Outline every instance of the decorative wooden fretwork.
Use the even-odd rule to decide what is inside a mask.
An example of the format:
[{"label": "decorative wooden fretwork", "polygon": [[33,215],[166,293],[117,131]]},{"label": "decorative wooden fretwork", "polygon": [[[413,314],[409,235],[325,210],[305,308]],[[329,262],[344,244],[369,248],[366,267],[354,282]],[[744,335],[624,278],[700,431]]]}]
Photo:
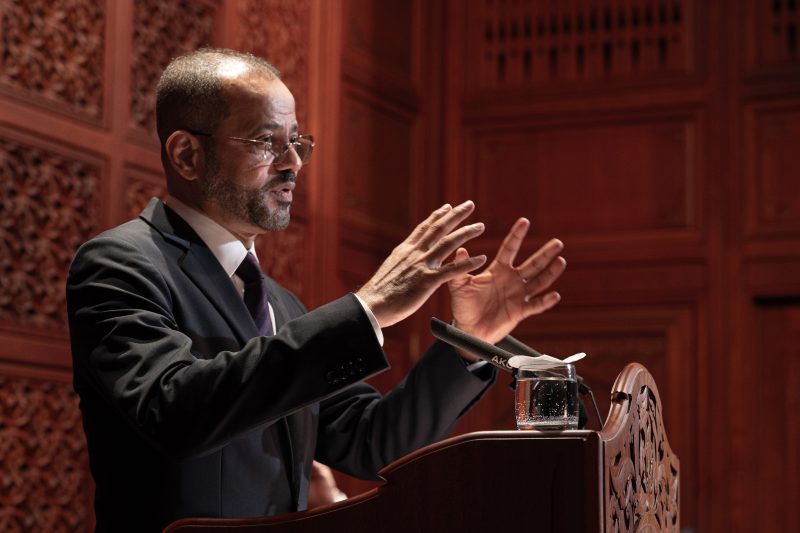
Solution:
[{"label": "decorative wooden fretwork", "polygon": [[125,201],[127,216],[130,219],[137,218],[143,209],[153,197],[158,197],[163,200],[167,195],[166,183],[156,183],[149,180],[134,178],[128,180],[125,192]]},{"label": "decorative wooden fretwork", "polygon": [[66,0],[55,2],[51,0],[9,0],[0,3],[0,86],[35,102],[45,104],[48,109],[69,110],[81,116],[95,120],[100,120],[103,110],[105,3],[100,1]]},{"label": "decorative wooden fretwork", "polygon": [[758,52],[758,66],[796,64],[800,61],[800,43],[798,43],[798,30],[800,30],[800,0],[764,0],[760,2],[754,2],[750,5],[758,11],[754,17],[757,22],[757,30],[753,36]]},{"label": "decorative wooden fretwork", "polygon": [[44,532],[74,532],[87,531],[90,509],[86,504],[90,483],[87,465],[86,447],[77,400],[69,384],[0,376],[0,484],[0,531],[15,532],[39,531]]},{"label": "decorative wooden fretwork", "polygon": [[142,132],[155,139],[155,88],[162,72],[172,58],[204,46],[212,46],[215,14],[218,9],[218,3],[211,0],[189,0],[165,2],[161,0],[134,0],[133,37],[131,67],[131,127]]},{"label": "decorative wooden fretwork", "polygon": [[281,71],[283,80],[292,92],[297,102],[297,116],[301,129],[307,127],[308,87],[308,58],[310,43],[309,38],[311,14],[311,4],[309,0],[272,0],[268,3],[258,0],[247,0],[240,3],[239,12],[240,28],[238,48],[263,58],[271,63]]},{"label": "decorative wooden fretwork", "polygon": [[66,301],[64,287],[68,268],[76,249],[98,229],[98,191],[101,179],[101,169],[99,165],[10,139],[5,135],[0,135],[0,319],[27,326],[60,331],[66,330]]},{"label": "decorative wooden fretwork", "polygon": [[544,86],[579,81],[602,81],[612,79],[685,73],[691,70],[691,15],[688,10],[688,0],[563,0],[556,2],[548,0],[484,0],[476,6],[480,10],[472,17],[471,42],[475,43],[467,62],[479,65],[479,76],[469,75],[479,90],[516,86]]},{"label": "decorative wooden fretwork", "polygon": [[679,462],[670,447],[663,424],[661,402],[654,379],[641,364],[633,363],[626,367],[617,379],[612,390],[612,407],[601,437],[604,443],[604,454],[606,466],[604,472],[606,531],[615,532],[658,532],[679,530]]}]

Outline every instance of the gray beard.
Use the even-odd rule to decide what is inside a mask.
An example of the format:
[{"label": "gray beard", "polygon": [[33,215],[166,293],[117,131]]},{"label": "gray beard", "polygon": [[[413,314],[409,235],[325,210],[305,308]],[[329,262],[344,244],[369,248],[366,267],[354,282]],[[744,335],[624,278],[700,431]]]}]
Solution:
[{"label": "gray beard", "polygon": [[271,179],[260,189],[247,189],[239,187],[220,173],[216,161],[209,161],[209,170],[206,176],[201,181],[202,192],[207,201],[215,203],[222,208],[225,212],[266,231],[279,231],[285,229],[289,225],[291,203],[287,202],[280,204],[277,209],[272,209],[266,204],[265,199],[271,189],[288,181],[295,181],[294,173],[281,174]]}]

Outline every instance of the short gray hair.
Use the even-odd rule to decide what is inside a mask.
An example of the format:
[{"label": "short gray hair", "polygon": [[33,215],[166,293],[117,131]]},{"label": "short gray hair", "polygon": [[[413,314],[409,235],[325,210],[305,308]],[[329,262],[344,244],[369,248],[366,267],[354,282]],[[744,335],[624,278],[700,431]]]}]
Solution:
[{"label": "short gray hair", "polygon": [[228,49],[214,48],[203,48],[174,58],[163,72],[156,89],[156,119],[158,136],[163,148],[170,134],[179,129],[212,133],[220,122],[231,113],[224,87],[219,75],[219,67],[225,63],[233,60],[245,63],[249,69],[262,73],[270,79],[280,79],[280,72],[265,60],[251,54]]}]

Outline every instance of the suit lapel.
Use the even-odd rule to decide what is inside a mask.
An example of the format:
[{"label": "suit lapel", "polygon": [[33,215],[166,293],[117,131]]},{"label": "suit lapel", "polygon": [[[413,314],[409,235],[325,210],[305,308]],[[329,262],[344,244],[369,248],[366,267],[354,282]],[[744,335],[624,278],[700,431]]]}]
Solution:
[{"label": "suit lapel", "polygon": [[179,265],[184,272],[206,296],[217,309],[243,344],[258,335],[258,331],[241,297],[228,276],[211,251],[188,224],[159,200],[154,197],[139,216],[156,229],[169,241],[185,250],[185,255],[179,260]]},{"label": "suit lapel", "polygon": [[204,246],[192,245],[183,258],[180,265],[185,273],[199,288],[219,311],[239,338],[240,342],[245,343],[259,334],[254,322],[241,297],[233,284],[211,251]]}]

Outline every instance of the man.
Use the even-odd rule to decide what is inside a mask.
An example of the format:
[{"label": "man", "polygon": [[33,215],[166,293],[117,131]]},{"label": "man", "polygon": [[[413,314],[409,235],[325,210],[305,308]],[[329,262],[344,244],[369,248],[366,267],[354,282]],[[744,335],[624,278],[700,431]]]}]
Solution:
[{"label": "man", "polygon": [[192,516],[245,517],[305,510],[312,459],[357,476],[374,479],[380,468],[412,450],[446,436],[453,424],[493,382],[493,369],[436,342],[400,385],[383,397],[362,381],[389,366],[381,348],[381,329],[410,316],[442,283],[449,282],[454,318],[460,327],[494,343],[526,317],[555,305],[559,294],[545,291],[564,269],[560,242],[553,240],[517,267],[511,266],[529,224],[523,218],[514,225],[492,265],[475,277],[468,273],[485,264],[485,256],[471,257],[461,245],[483,232],[483,224],[459,225],[473,210],[472,202],[438,208],[401,243],[361,289],[309,313],[293,295],[269,278],[261,280],[253,245],[256,235],[286,228],[298,172],[313,150],[313,139],[299,134],[293,98],[273,67],[252,56],[227,50],[205,49],[176,59],[166,68],[157,89],[157,123],[169,194],[166,205],[154,198],[138,218],[102,234],[80,248],[71,267],[67,287],[76,390],[80,397],[96,494],[97,531],[158,531],[177,518]]}]

